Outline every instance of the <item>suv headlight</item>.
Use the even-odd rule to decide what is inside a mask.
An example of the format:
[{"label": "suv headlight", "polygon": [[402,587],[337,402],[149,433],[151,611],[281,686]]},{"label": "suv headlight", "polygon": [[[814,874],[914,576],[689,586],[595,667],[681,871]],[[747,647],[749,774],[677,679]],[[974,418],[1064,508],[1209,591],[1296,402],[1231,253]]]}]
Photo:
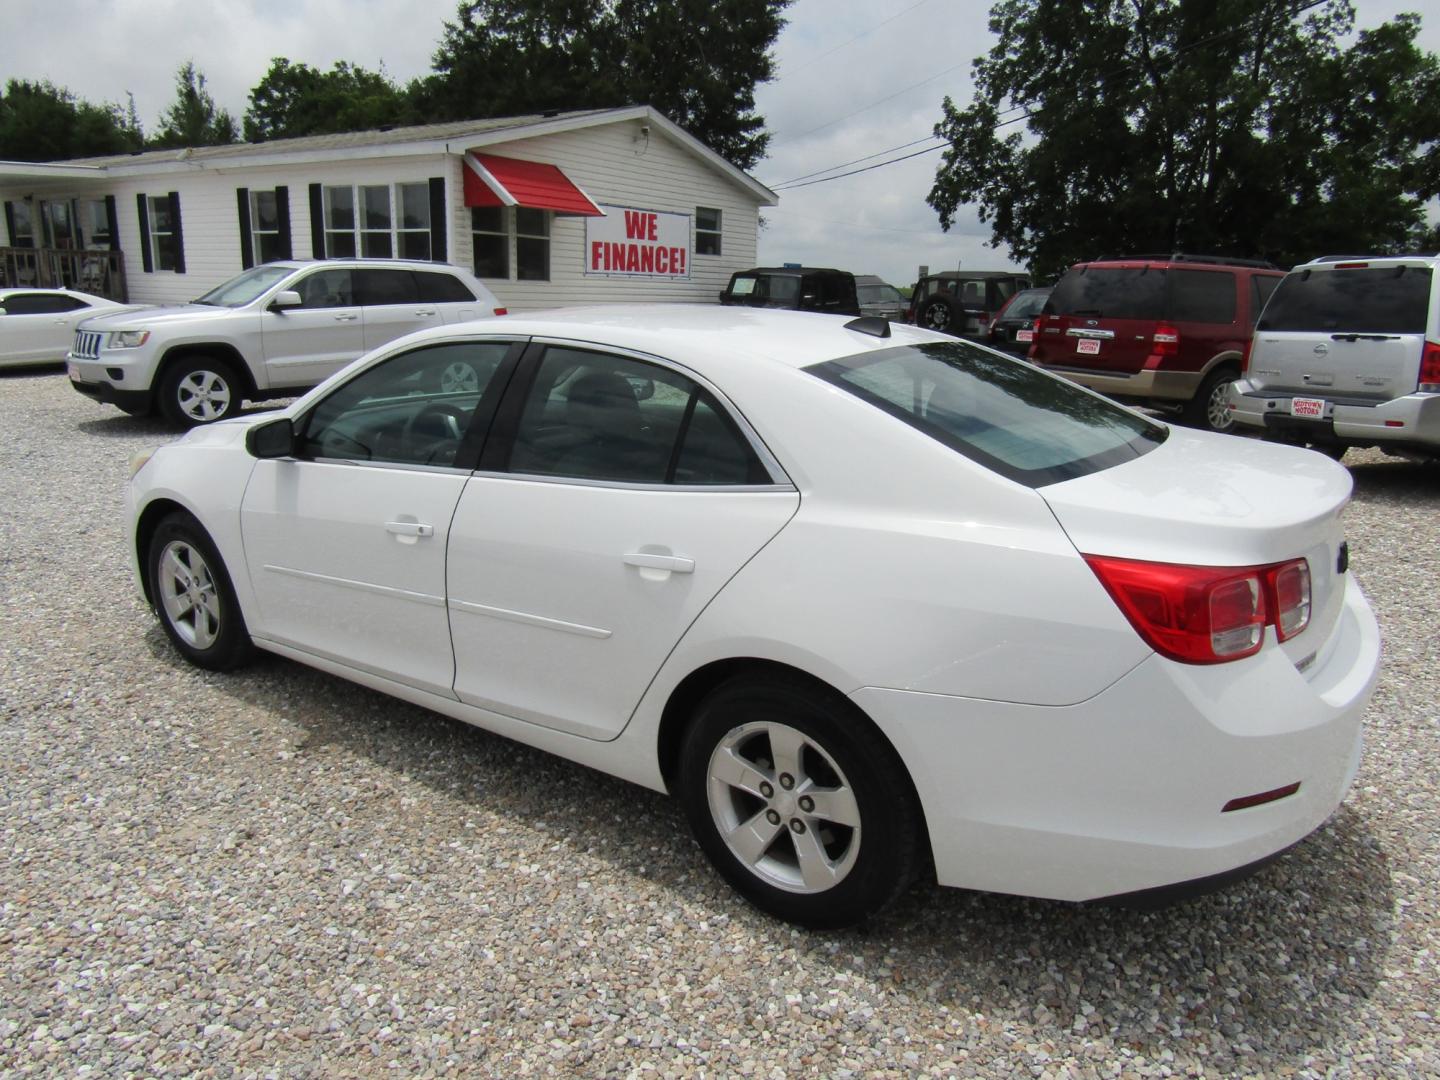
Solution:
[{"label": "suv headlight", "polygon": [[127,330],[107,333],[106,345],[107,349],[124,349],[140,347],[147,341],[150,335],[148,330]]}]

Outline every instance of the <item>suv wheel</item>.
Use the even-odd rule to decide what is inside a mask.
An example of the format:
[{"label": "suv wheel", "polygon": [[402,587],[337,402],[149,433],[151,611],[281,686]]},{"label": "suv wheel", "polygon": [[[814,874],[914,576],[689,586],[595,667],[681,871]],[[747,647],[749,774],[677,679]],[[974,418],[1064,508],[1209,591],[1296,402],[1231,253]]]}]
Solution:
[{"label": "suv wheel", "polygon": [[1234,429],[1234,421],[1228,406],[1228,393],[1230,385],[1236,380],[1237,374],[1230,368],[1219,368],[1206,377],[1197,393],[1184,409],[1184,418],[1188,424],[1203,429],[1227,434]]},{"label": "suv wheel", "polygon": [[159,402],[162,413],[172,422],[187,428],[215,422],[236,415],[242,400],[238,378],[229,363],[208,357],[194,357],[180,360],[167,369],[160,382]]},{"label": "suv wheel", "polygon": [[917,324],[926,329],[953,334],[956,321],[950,302],[942,297],[934,297],[923,302],[917,312]]}]

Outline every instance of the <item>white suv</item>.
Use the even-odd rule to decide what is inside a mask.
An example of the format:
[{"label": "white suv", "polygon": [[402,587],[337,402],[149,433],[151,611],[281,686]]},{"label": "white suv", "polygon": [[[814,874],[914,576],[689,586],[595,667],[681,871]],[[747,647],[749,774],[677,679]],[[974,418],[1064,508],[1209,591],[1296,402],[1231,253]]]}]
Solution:
[{"label": "white suv", "polygon": [[[81,393],[139,416],[158,408],[169,420],[186,427],[218,421],[234,414],[243,401],[296,396],[371,349],[415,330],[506,314],[493,294],[470,273],[446,264],[392,260],[273,261],[246,271],[189,304],[93,318],[81,323],[66,359],[72,386]],[[447,376],[459,384],[476,375],[458,370]]]},{"label": "white suv", "polygon": [[1235,423],[1262,430],[1266,439],[1309,445],[1338,457],[1349,447],[1376,446],[1394,455],[1429,460],[1440,456],[1440,258],[1424,256],[1328,257],[1296,267],[1279,285],[1259,318],[1244,376],[1232,385],[1229,406]]}]

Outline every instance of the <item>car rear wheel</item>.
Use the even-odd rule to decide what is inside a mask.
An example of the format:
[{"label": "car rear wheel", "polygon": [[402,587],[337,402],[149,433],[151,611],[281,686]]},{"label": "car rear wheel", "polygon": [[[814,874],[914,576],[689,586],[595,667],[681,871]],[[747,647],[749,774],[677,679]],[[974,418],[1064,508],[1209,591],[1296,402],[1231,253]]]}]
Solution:
[{"label": "car rear wheel", "polygon": [[879,912],[913,880],[920,861],[921,817],[912,787],[896,754],[869,722],[839,695],[823,692],[799,680],[746,678],[723,684],[699,706],[682,748],[679,794],[698,842],[727,882],[758,907],[782,919],[812,927],[829,928],[851,925]]},{"label": "car rear wheel", "polygon": [[1189,425],[1216,432],[1229,433],[1234,429],[1234,421],[1228,406],[1228,393],[1230,385],[1238,378],[1233,370],[1221,367],[1206,377],[1197,393],[1185,409],[1185,420]]},{"label": "car rear wheel", "polygon": [[227,572],[209,536],[193,517],[174,513],[163,520],[151,538],[146,562],[151,599],[166,634],[185,658],[204,669],[228,671],[244,664],[253,656],[253,646]]},{"label": "car rear wheel", "polygon": [[233,368],[225,362],[208,357],[195,357],[181,360],[167,369],[161,381],[159,402],[162,413],[172,422],[188,428],[232,417],[239,409],[242,398],[238,379]]},{"label": "car rear wheel", "polygon": [[924,328],[940,332],[955,332],[956,324],[955,314],[948,300],[937,297],[924,301],[918,310],[917,323]]}]

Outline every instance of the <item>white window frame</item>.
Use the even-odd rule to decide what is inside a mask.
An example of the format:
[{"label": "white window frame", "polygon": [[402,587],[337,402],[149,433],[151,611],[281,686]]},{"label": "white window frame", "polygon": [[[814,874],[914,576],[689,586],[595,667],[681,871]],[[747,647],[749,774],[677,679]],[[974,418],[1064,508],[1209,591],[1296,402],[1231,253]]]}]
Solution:
[{"label": "white window frame", "polygon": [[[515,256],[512,266],[512,272],[515,276],[514,280],[535,281],[550,281],[552,272],[551,247],[554,213],[547,210],[532,210],[528,212],[540,214],[544,225],[544,234],[521,232],[519,211],[526,208],[517,207],[510,217],[515,237]],[[545,274],[539,277],[532,276],[520,277],[520,240],[543,240],[545,256]]]},{"label": "white window frame", "polygon": [[[705,207],[697,206],[695,218],[695,255],[718,256],[723,253],[723,209],[714,207]],[[700,223],[702,210],[715,213],[716,226],[714,229],[702,228]],[[701,236],[714,237],[714,251],[702,251]]]},{"label": "white window frame", "polygon": [[[551,281],[553,272],[552,256],[553,227],[555,216],[553,211],[515,206],[498,207],[501,213],[501,231],[475,228],[473,213],[471,219],[472,257],[472,269],[480,276],[474,257],[474,239],[479,236],[494,237],[503,237],[506,256],[506,276],[481,278],[486,280],[521,281]],[[545,257],[545,275],[520,277],[520,253],[521,241],[543,242]],[[544,223],[544,232],[529,232],[521,230],[520,220],[522,210],[526,214],[537,214]]]},{"label": "white window frame", "polygon": [[162,265],[160,238],[167,237],[174,239],[176,234],[172,229],[162,230],[158,228],[159,211],[163,209],[164,214],[168,216],[170,212],[170,200],[168,194],[158,195],[146,194],[149,237],[151,249],[152,265],[155,272],[174,272],[176,268],[174,261],[168,266]]},{"label": "white window frame", "polygon": [[[253,189],[249,192],[251,232],[252,259],[255,265],[260,265],[268,261],[262,254],[261,237],[273,237],[277,245],[281,234],[279,215],[278,197],[275,189]],[[271,229],[262,228],[259,202],[260,196],[269,196],[275,203],[275,227]]]},{"label": "white window frame", "polygon": [[[495,207],[471,207],[472,268],[477,276],[484,280],[512,280],[511,274],[513,266],[512,250],[514,246],[512,216],[508,207],[499,206]],[[500,275],[482,275],[476,257],[478,246],[475,240],[479,237],[497,237],[501,238],[504,261],[504,273]],[[477,228],[474,210],[493,209],[499,213],[499,229]]]},{"label": "white window frame", "polygon": [[[327,258],[352,257],[345,253],[337,253],[332,246],[332,237],[350,235],[356,256],[402,258],[401,237],[424,235],[426,255],[422,261],[433,261],[434,251],[431,241],[433,223],[430,219],[428,180],[408,180],[377,184],[324,185],[322,204],[324,216],[325,250]],[[423,228],[404,228],[403,223],[403,200],[401,189],[407,187],[424,188],[423,204],[426,219]],[[383,228],[367,227],[365,192],[383,190],[386,194],[386,223]],[[332,217],[331,192],[349,190],[353,215],[351,228],[347,229],[334,226]],[[366,249],[367,238],[382,237],[387,239],[390,253],[378,255]]]}]

